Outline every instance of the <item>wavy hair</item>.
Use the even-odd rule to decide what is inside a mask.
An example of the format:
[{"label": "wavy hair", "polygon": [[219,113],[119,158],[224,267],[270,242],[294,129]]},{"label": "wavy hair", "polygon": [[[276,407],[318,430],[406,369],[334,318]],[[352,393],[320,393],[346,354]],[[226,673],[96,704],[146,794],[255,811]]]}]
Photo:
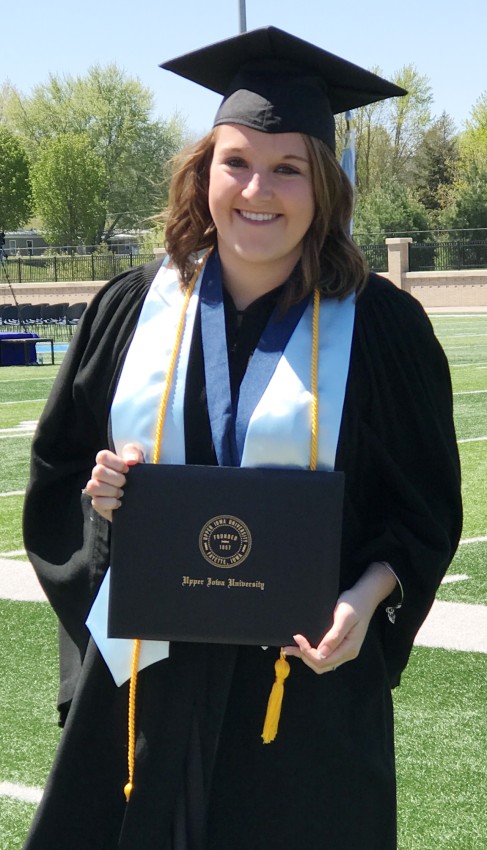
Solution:
[{"label": "wavy hair", "polygon": [[[284,308],[300,300],[318,286],[323,297],[343,298],[353,292],[359,293],[366,283],[368,270],[365,258],[348,233],[353,210],[353,188],[338,162],[324,142],[313,137],[303,135],[309,156],[315,204],[315,214],[311,225],[304,237],[302,255],[299,263],[289,279],[283,294],[282,304]],[[208,204],[209,175],[216,137],[216,128],[176,156],[173,167],[173,175],[170,187],[165,246],[173,264],[178,269],[184,288],[194,273],[200,254],[217,244],[217,235]]]}]

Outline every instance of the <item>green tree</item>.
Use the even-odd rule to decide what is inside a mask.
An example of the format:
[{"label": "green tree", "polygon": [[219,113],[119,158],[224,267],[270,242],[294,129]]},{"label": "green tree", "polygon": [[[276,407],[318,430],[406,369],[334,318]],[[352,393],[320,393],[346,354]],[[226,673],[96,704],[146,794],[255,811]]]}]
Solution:
[{"label": "green tree", "polygon": [[456,173],[442,218],[443,226],[466,229],[487,228],[487,92],[485,92],[473,107],[471,117],[467,124],[465,132],[459,137],[459,154],[456,166]]},{"label": "green tree", "polygon": [[386,234],[407,235],[414,231],[418,232],[417,240],[421,241],[423,231],[428,231],[430,224],[426,209],[417,199],[411,189],[395,178],[386,180],[358,200],[354,220],[354,228],[357,241],[362,244],[372,243]]},{"label": "green tree", "polygon": [[90,138],[85,134],[65,133],[53,139],[46,140],[41,146],[37,160],[32,170],[33,191],[37,210],[44,223],[48,244],[67,246],[85,244],[93,244],[105,215],[106,176],[103,162],[97,153],[93,151]]},{"label": "green tree", "polygon": [[394,98],[388,101],[390,135],[393,146],[393,173],[404,177],[407,171],[407,167],[411,161],[420,142],[431,121],[431,114],[430,109],[433,99],[433,94],[427,77],[420,74],[413,65],[407,65],[394,75],[393,82],[407,91],[405,96]]},{"label": "green tree", "polygon": [[0,231],[13,230],[24,224],[30,216],[32,209],[32,200],[29,164],[27,156],[20,142],[11,131],[4,126],[0,124]]},{"label": "green tree", "polygon": [[453,185],[458,157],[458,143],[453,120],[444,112],[426,132],[419,144],[414,159],[413,167],[415,188],[419,199],[428,210],[437,211],[443,209],[448,201],[450,187]]},{"label": "green tree", "polygon": [[37,87],[30,98],[12,90],[5,109],[7,119],[23,137],[33,163],[37,160],[46,142],[66,134],[83,134],[89,138],[93,152],[97,154],[103,163],[106,177],[104,202],[106,214],[101,219],[95,239],[98,243],[103,235],[110,236],[117,227],[129,228],[138,226],[160,211],[167,198],[166,162],[185,143],[185,127],[181,116],[177,114],[167,121],[151,119],[154,95],[137,80],[128,77],[115,64],[104,67],[94,65],[84,77],[51,75],[46,83]]}]

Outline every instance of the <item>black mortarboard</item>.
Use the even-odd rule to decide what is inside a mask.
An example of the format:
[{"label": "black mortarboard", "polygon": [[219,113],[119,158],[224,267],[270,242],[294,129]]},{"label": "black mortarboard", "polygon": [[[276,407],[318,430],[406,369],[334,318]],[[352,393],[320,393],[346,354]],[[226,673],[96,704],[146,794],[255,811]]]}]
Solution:
[{"label": "black mortarboard", "polygon": [[277,28],[270,26],[239,35],[162,63],[162,67],[225,96],[216,116],[214,126],[225,123],[240,124],[268,133],[300,132],[323,140],[331,149],[335,149],[335,114],[387,98],[406,94],[405,90],[366,70]]}]

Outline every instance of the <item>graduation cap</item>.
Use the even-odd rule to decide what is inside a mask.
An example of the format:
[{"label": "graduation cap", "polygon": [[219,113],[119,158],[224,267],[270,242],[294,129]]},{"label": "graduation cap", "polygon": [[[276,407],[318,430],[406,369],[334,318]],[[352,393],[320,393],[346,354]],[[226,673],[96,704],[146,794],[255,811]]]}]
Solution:
[{"label": "graduation cap", "polygon": [[239,35],[162,63],[162,67],[225,96],[214,121],[214,126],[230,123],[240,124],[267,133],[299,132],[322,139],[334,152],[335,148],[335,114],[387,98],[407,94],[405,90],[369,71],[275,27],[269,26]]}]

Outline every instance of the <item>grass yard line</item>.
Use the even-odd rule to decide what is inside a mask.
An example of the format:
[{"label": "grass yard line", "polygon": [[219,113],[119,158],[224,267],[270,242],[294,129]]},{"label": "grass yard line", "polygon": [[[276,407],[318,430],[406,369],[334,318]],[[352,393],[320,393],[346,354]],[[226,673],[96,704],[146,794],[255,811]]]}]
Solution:
[{"label": "grass yard line", "polygon": [[0,552],[0,559],[3,558],[16,557],[20,555],[26,555],[25,549],[17,549],[19,550],[15,550],[4,552]]},{"label": "grass yard line", "polygon": [[487,367],[487,363],[486,363],[467,362],[469,363],[450,363],[450,368],[463,368],[467,367],[474,368],[485,368]]},{"label": "grass yard line", "polygon": [[487,393],[487,389],[483,389],[481,390],[461,391],[457,391],[453,392],[453,396],[467,395]]},{"label": "grass yard line", "polygon": [[28,437],[32,438],[34,435],[34,430],[27,431],[22,429],[22,430],[15,433],[9,433],[5,434],[0,431],[0,440],[3,439],[15,438],[24,437]]},{"label": "grass yard line", "polygon": [[28,403],[37,402],[47,401],[47,396],[42,398],[28,399],[15,400],[11,401],[4,401],[0,402],[0,408],[5,405],[12,405]]},{"label": "grass yard line", "polygon": [[0,428],[0,437],[8,436],[12,434],[14,435],[21,436],[27,432],[32,433],[35,429],[38,423],[31,422],[26,423],[21,423],[17,426],[8,428]]},{"label": "grass yard line", "polygon": [[468,580],[469,576],[466,574],[455,574],[451,575],[446,575],[442,580],[441,584],[448,584]]},{"label": "grass yard line", "polygon": [[458,439],[457,442],[459,444],[477,442],[487,441],[487,436],[483,436],[481,437],[468,438],[462,439]]},{"label": "grass yard line", "polygon": [[[20,380],[27,380],[27,377],[23,378],[24,379],[18,378],[0,378],[0,384],[18,384]],[[51,377],[47,374],[44,378],[38,377],[40,378],[33,378],[29,377],[29,381],[50,381]]]},{"label": "grass yard line", "polygon": [[43,789],[36,787],[27,786],[9,782],[0,782],[0,797],[7,797],[24,802],[35,804],[39,803],[42,797]]},{"label": "grass yard line", "polygon": [[459,543],[461,545],[478,543],[479,542],[487,542],[487,536],[477,536],[479,537],[465,538],[460,540]]},{"label": "grass yard line", "polygon": [[25,495],[25,490],[17,490],[19,491],[0,492],[0,497],[8,497]]},{"label": "grass yard line", "polygon": [[487,333],[482,332],[474,333],[476,332],[468,333],[464,330],[463,333],[455,334],[448,334],[442,335],[441,340],[442,338],[443,342],[447,339],[465,339],[468,335],[468,337],[473,336],[487,336]]}]

